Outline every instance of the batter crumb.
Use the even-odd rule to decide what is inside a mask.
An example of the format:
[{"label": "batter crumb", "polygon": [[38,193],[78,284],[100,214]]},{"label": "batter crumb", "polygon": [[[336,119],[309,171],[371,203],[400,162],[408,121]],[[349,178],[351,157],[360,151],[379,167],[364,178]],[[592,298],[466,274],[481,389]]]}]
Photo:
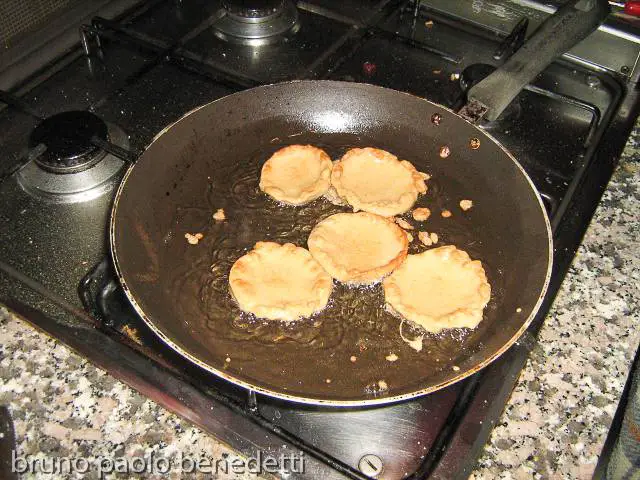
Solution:
[{"label": "batter crumb", "polygon": [[441,212],[441,216],[444,218],[448,218],[452,216],[452,215],[451,211],[445,209]]},{"label": "batter crumb", "polygon": [[402,319],[399,326],[399,332],[401,339],[417,352],[419,352],[422,350],[423,346],[422,342],[425,334],[418,336],[411,340],[405,337],[402,332],[402,327],[406,320]]},{"label": "batter crumb", "polygon": [[136,342],[136,343],[141,344],[141,342],[137,329],[129,327],[128,325],[124,325],[122,328],[121,332]]},{"label": "batter crumb", "polygon": [[464,211],[466,211],[472,208],[473,207],[473,203],[472,200],[464,199],[459,202],[460,208]]},{"label": "batter crumb", "polygon": [[385,357],[387,361],[392,362],[394,362],[398,360],[398,356],[394,353],[391,353]]},{"label": "batter crumb", "polygon": [[219,208],[213,215],[213,219],[217,221],[224,221],[226,220],[226,216],[223,208]]},{"label": "batter crumb", "polygon": [[405,232],[406,235],[409,243],[411,243],[412,242],[414,237],[413,236],[411,233],[407,232]]},{"label": "batter crumb", "polygon": [[185,239],[186,237],[188,243],[192,245],[195,245],[199,243],[199,241],[205,236],[201,233],[197,233],[193,234],[189,233],[185,233]]},{"label": "batter crumb", "polygon": [[379,380],[378,383],[378,385],[381,391],[385,391],[388,390],[388,386],[386,382],[383,380]]},{"label": "batter crumb", "polygon": [[518,307],[516,310],[517,313],[521,313],[522,312],[522,308]]},{"label": "batter crumb", "polygon": [[431,214],[430,208],[422,207],[420,208],[413,209],[412,216],[416,221],[426,221],[429,217]]},{"label": "batter crumb", "polygon": [[357,358],[355,355],[353,355],[350,357],[350,361],[352,362],[356,362]]},{"label": "batter crumb", "polygon": [[433,242],[428,232],[424,231],[422,231],[418,233],[418,237],[419,239],[424,245],[429,246],[433,245]]},{"label": "batter crumb", "polygon": [[455,371],[459,371],[460,369],[461,368],[455,365],[451,368]]},{"label": "batter crumb", "polygon": [[406,230],[413,230],[414,228],[412,225],[405,220],[399,217],[395,219],[396,223],[402,228]]},{"label": "batter crumb", "polygon": [[231,359],[230,357],[226,357],[225,362],[229,363],[230,361],[231,363]]},{"label": "batter crumb", "polygon": [[433,244],[436,244],[438,241],[438,236],[437,234],[432,232],[429,236]]},{"label": "batter crumb", "polygon": [[324,381],[328,384],[331,383],[331,379],[328,378]]}]

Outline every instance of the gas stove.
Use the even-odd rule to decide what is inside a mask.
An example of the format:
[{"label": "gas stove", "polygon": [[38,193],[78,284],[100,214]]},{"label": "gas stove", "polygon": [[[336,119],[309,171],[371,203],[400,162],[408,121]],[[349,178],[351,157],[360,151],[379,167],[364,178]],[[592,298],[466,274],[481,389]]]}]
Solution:
[{"label": "gas stove", "polygon": [[126,168],[164,127],[195,107],[251,86],[293,79],[331,79],[372,83],[416,94],[456,110],[463,103],[464,91],[505,60],[554,8],[547,3],[525,0],[423,1],[270,1],[256,2],[164,1],[139,4],[111,19],[96,16],[80,28],[79,44],[29,77],[13,83],[12,92],[0,92],[0,144],[2,148],[0,170],[0,301],[37,327],[66,344],[115,376],[248,456],[296,451],[305,452],[307,478],[466,478],[501,413],[618,158],[637,114],[640,41],[640,24],[621,14],[612,15],[605,25],[549,67],[521,93],[499,120],[482,125],[519,159],[540,192],[551,218],[554,235],[554,272],[544,307],[523,338],[489,367],[467,379],[431,395],[390,406],[362,409],[335,409],[304,406],[255,395],[201,370],[167,348],[135,315],[115,277],[108,252],[107,221],[115,190]]}]

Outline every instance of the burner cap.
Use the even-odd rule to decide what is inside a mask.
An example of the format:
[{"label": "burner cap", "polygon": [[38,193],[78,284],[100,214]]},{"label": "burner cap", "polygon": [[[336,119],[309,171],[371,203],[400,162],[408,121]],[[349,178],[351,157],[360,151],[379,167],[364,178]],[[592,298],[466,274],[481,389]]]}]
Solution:
[{"label": "burner cap", "polygon": [[264,19],[280,12],[285,6],[285,0],[260,0],[247,1],[239,0],[223,0],[222,5],[228,14],[247,19]]},{"label": "burner cap", "polygon": [[106,141],[108,137],[108,128],[104,121],[94,114],[84,111],[70,111],[53,115],[40,122],[32,132],[29,139],[29,147],[33,148],[42,142],[47,148],[46,152],[36,159],[36,163],[46,170],[56,173],[73,173],[84,170],[98,162],[104,153],[91,143],[91,138],[95,136]]},{"label": "burner cap", "polygon": [[299,28],[297,8],[291,0],[223,0],[219,19],[213,24],[214,34],[220,39],[234,43],[253,46],[257,46],[276,42],[288,34],[295,33]]}]

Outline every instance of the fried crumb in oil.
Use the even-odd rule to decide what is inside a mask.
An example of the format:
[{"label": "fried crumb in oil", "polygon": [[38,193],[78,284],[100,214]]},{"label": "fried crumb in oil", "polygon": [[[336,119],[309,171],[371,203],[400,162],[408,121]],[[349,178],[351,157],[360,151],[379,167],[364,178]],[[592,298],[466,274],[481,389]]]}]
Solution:
[{"label": "fried crumb in oil", "polygon": [[225,360],[226,364],[227,363],[231,362],[231,358],[230,357],[226,357]]},{"label": "fried crumb in oil", "polygon": [[408,243],[411,243],[412,242],[414,238],[412,234],[408,232],[405,232],[405,233],[407,237]]},{"label": "fried crumb in oil", "polygon": [[199,242],[204,236],[202,233],[197,233],[193,234],[189,233],[185,233],[185,239],[186,237],[188,243],[192,245],[197,245]]},{"label": "fried crumb in oil", "polygon": [[396,223],[402,228],[406,230],[413,230],[414,228],[412,225],[405,220],[399,217],[395,219]]},{"label": "fried crumb in oil", "polygon": [[444,218],[448,218],[452,216],[452,215],[451,211],[445,209],[441,212],[441,216]]},{"label": "fried crumb in oil", "polygon": [[459,371],[460,369],[460,367],[454,365],[452,368],[454,371]]},{"label": "fried crumb in oil", "polygon": [[350,357],[350,361],[354,363],[357,361],[357,357],[354,355],[353,355]]},{"label": "fried crumb in oil", "polygon": [[435,244],[438,242],[438,238],[439,239],[437,234],[433,232],[432,231],[429,235],[430,238],[433,244]]},{"label": "fried crumb in oil", "polygon": [[219,208],[213,215],[213,219],[217,221],[224,221],[226,220],[226,216],[224,210],[225,209]]},{"label": "fried crumb in oil", "polygon": [[381,391],[385,391],[388,390],[388,386],[386,382],[383,380],[379,380],[378,383],[378,385]]},{"label": "fried crumb in oil", "polygon": [[416,221],[426,221],[429,217],[431,214],[430,208],[422,207],[420,208],[413,209],[412,216]]},{"label": "fried crumb in oil", "polygon": [[392,362],[394,362],[398,360],[398,356],[394,353],[391,353],[385,357],[387,361]]},{"label": "fried crumb in oil", "polygon": [[470,200],[464,199],[459,202],[460,208],[464,211],[466,211],[472,208],[473,207],[473,203],[472,200]]},{"label": "fried crumb in oil", "polygon": [[132,339],[134,341],[139,344],[141,344],[140,338],[137,329],[129,327],[128,325],[124,325],[121,330],[121,333]]},{"label": "fried crumb in oil", "polygon": [[331,383],[331,379],[328,378],[324,381],[328,384]]},{"label": "fried crumb in oil", "polygon": [[434,244],[428,232],[424,231],[422,231],[418,233],[418,237],[420,241],[421,242],[426,246],[430,246]]}]

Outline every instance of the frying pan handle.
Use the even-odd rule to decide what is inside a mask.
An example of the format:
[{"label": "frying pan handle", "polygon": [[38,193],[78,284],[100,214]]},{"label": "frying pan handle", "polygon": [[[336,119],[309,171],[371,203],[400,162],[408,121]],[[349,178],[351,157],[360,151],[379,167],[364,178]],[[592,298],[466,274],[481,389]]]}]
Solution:
[{"label": "frying pan handle", "polygon": [[554,59],[567,51],[595,30],[604,20],[611,11],[607,0],[570,0],[544,21],[520,49],[495,71],[470,89],[467,95],[468,104],[459,112],[473,121],[483,118],[491,121],[498,117],[524,87],[548,66]]}]

